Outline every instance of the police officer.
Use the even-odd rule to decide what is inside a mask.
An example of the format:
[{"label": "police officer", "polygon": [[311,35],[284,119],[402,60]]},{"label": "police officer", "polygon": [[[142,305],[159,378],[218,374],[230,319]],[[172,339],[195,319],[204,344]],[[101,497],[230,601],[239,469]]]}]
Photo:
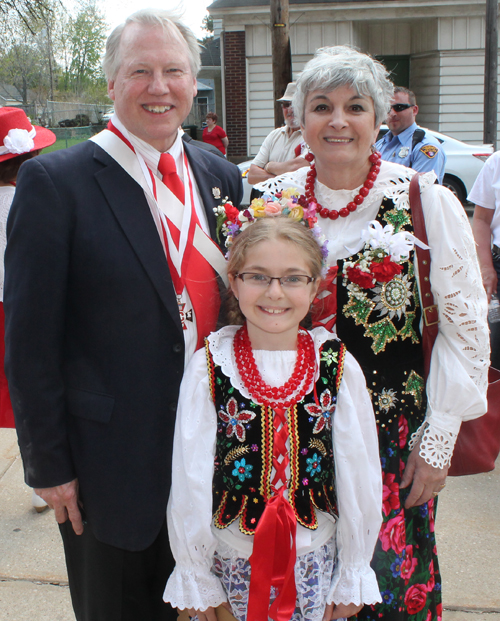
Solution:
[{"label": "police officer", "polygon": [[376,148],[382,154],[382,159],[404,165],[420,172],[435,171],[439,182],[442,183],[446,164],[446,156],[439,141],[423,129],[418,127],[415,121],[418,111],[415,94],[408,89],[401,87],[396,87],[387,120],[387,124],[390,131],[386,133],[384,137],[376,143]]}]

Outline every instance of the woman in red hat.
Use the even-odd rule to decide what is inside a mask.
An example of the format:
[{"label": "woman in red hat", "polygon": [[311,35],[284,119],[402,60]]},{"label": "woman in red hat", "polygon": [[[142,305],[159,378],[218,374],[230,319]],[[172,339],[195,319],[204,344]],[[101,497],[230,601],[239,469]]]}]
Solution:
[{"label": "woman in red hat", "polygon": [[4,372],[4,322],[3,299],[4,269],[4,255],[6,244],[6,232],[8,215],[15,191],[15,183],[20,166],[25,161],[39,154],[42,149],[54,143],[56,139],[54,132],[39,126],[33,126],[23,110],[17,108],[3,107],[0,111],[0,427],[14,428],[14,417],[9,395],[7,382]]}]

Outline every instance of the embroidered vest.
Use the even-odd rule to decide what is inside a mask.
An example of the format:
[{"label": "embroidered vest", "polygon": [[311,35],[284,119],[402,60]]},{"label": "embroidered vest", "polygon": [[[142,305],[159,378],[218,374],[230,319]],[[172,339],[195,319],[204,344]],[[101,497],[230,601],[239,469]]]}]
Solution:
[{"label": "embroidered vest", "polygon": [[[268,500],[272,495],[271,482],[273,447],[273,412],[271,408],[259,405],[241,395],[214,362],[206,340],[206,349],[211,395],[217,411],[217,430],[213,485],[213,510],[215,527],[223,529],[239,518],[239,528],[244,534],[253,535]],[[324,343],[321,350],[319,378],[312,391],[300,402],[290,407],[287,412],[290,449],[290,479],[288,483],[288,499],[299,524],[314,530],[318,527],[315,509],[337,516],[332,435],[332,420],[335,412],[338,388],[343,375],[345,348],[341,342],[333,340]]]},{"label": "embroidered vest", "polygon": [[[338,335],[363,369],[371,395],[378,426],[383,428],[401,415],[408,423],[411,433],[419,426],[425,417],[426,402],[423,366],[423,355],[419,325],[421,314],[419,296],[414,267],[414,250],[410,254],[409,259],[403,262],[403,272],[384,283],[378,282],[370,289],[355,289],[343,273],[344,261],[356,261],[362,254],[362,250],[357,255],[338,262],[337,297],[338,311],[336,324]],[[392,224],[395,233],[405,230],[413,233],[411,214],[407,209],[397,209],[391,199],[384,198],[376,219],[383,225]]]}]

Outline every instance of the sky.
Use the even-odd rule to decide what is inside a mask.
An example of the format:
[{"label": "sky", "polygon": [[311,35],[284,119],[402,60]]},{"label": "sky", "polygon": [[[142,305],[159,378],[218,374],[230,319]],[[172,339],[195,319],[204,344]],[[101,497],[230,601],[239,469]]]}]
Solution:
[{"label": "sky", "polygon": [[101,4],[101,8],[105,11],[106,18],[112,29],[123,21],[132,13],[142,8],[157,7],[168,9],[173,9],[179,7],[185,9],[184,23],[190,27],[198,38],[204,37],[201,27],[203,17],[207,14],[206,7],[212,4],[213,0],[185,0],[180,2],[177,0],[107,0]]}]

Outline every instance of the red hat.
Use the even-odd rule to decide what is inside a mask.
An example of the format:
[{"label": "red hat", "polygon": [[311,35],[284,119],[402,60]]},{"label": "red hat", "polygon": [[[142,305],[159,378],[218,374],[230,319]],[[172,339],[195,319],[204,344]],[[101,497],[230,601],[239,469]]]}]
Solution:
[{"label": "red hat", "polygon": [[50,130],[40,126],[33,126],[24,111],[20,108],[2,107],[0,110],[0,162],[16,157],[21,154],[27,153],[36,150],[52,145],[56,140],[56,135]]}]

